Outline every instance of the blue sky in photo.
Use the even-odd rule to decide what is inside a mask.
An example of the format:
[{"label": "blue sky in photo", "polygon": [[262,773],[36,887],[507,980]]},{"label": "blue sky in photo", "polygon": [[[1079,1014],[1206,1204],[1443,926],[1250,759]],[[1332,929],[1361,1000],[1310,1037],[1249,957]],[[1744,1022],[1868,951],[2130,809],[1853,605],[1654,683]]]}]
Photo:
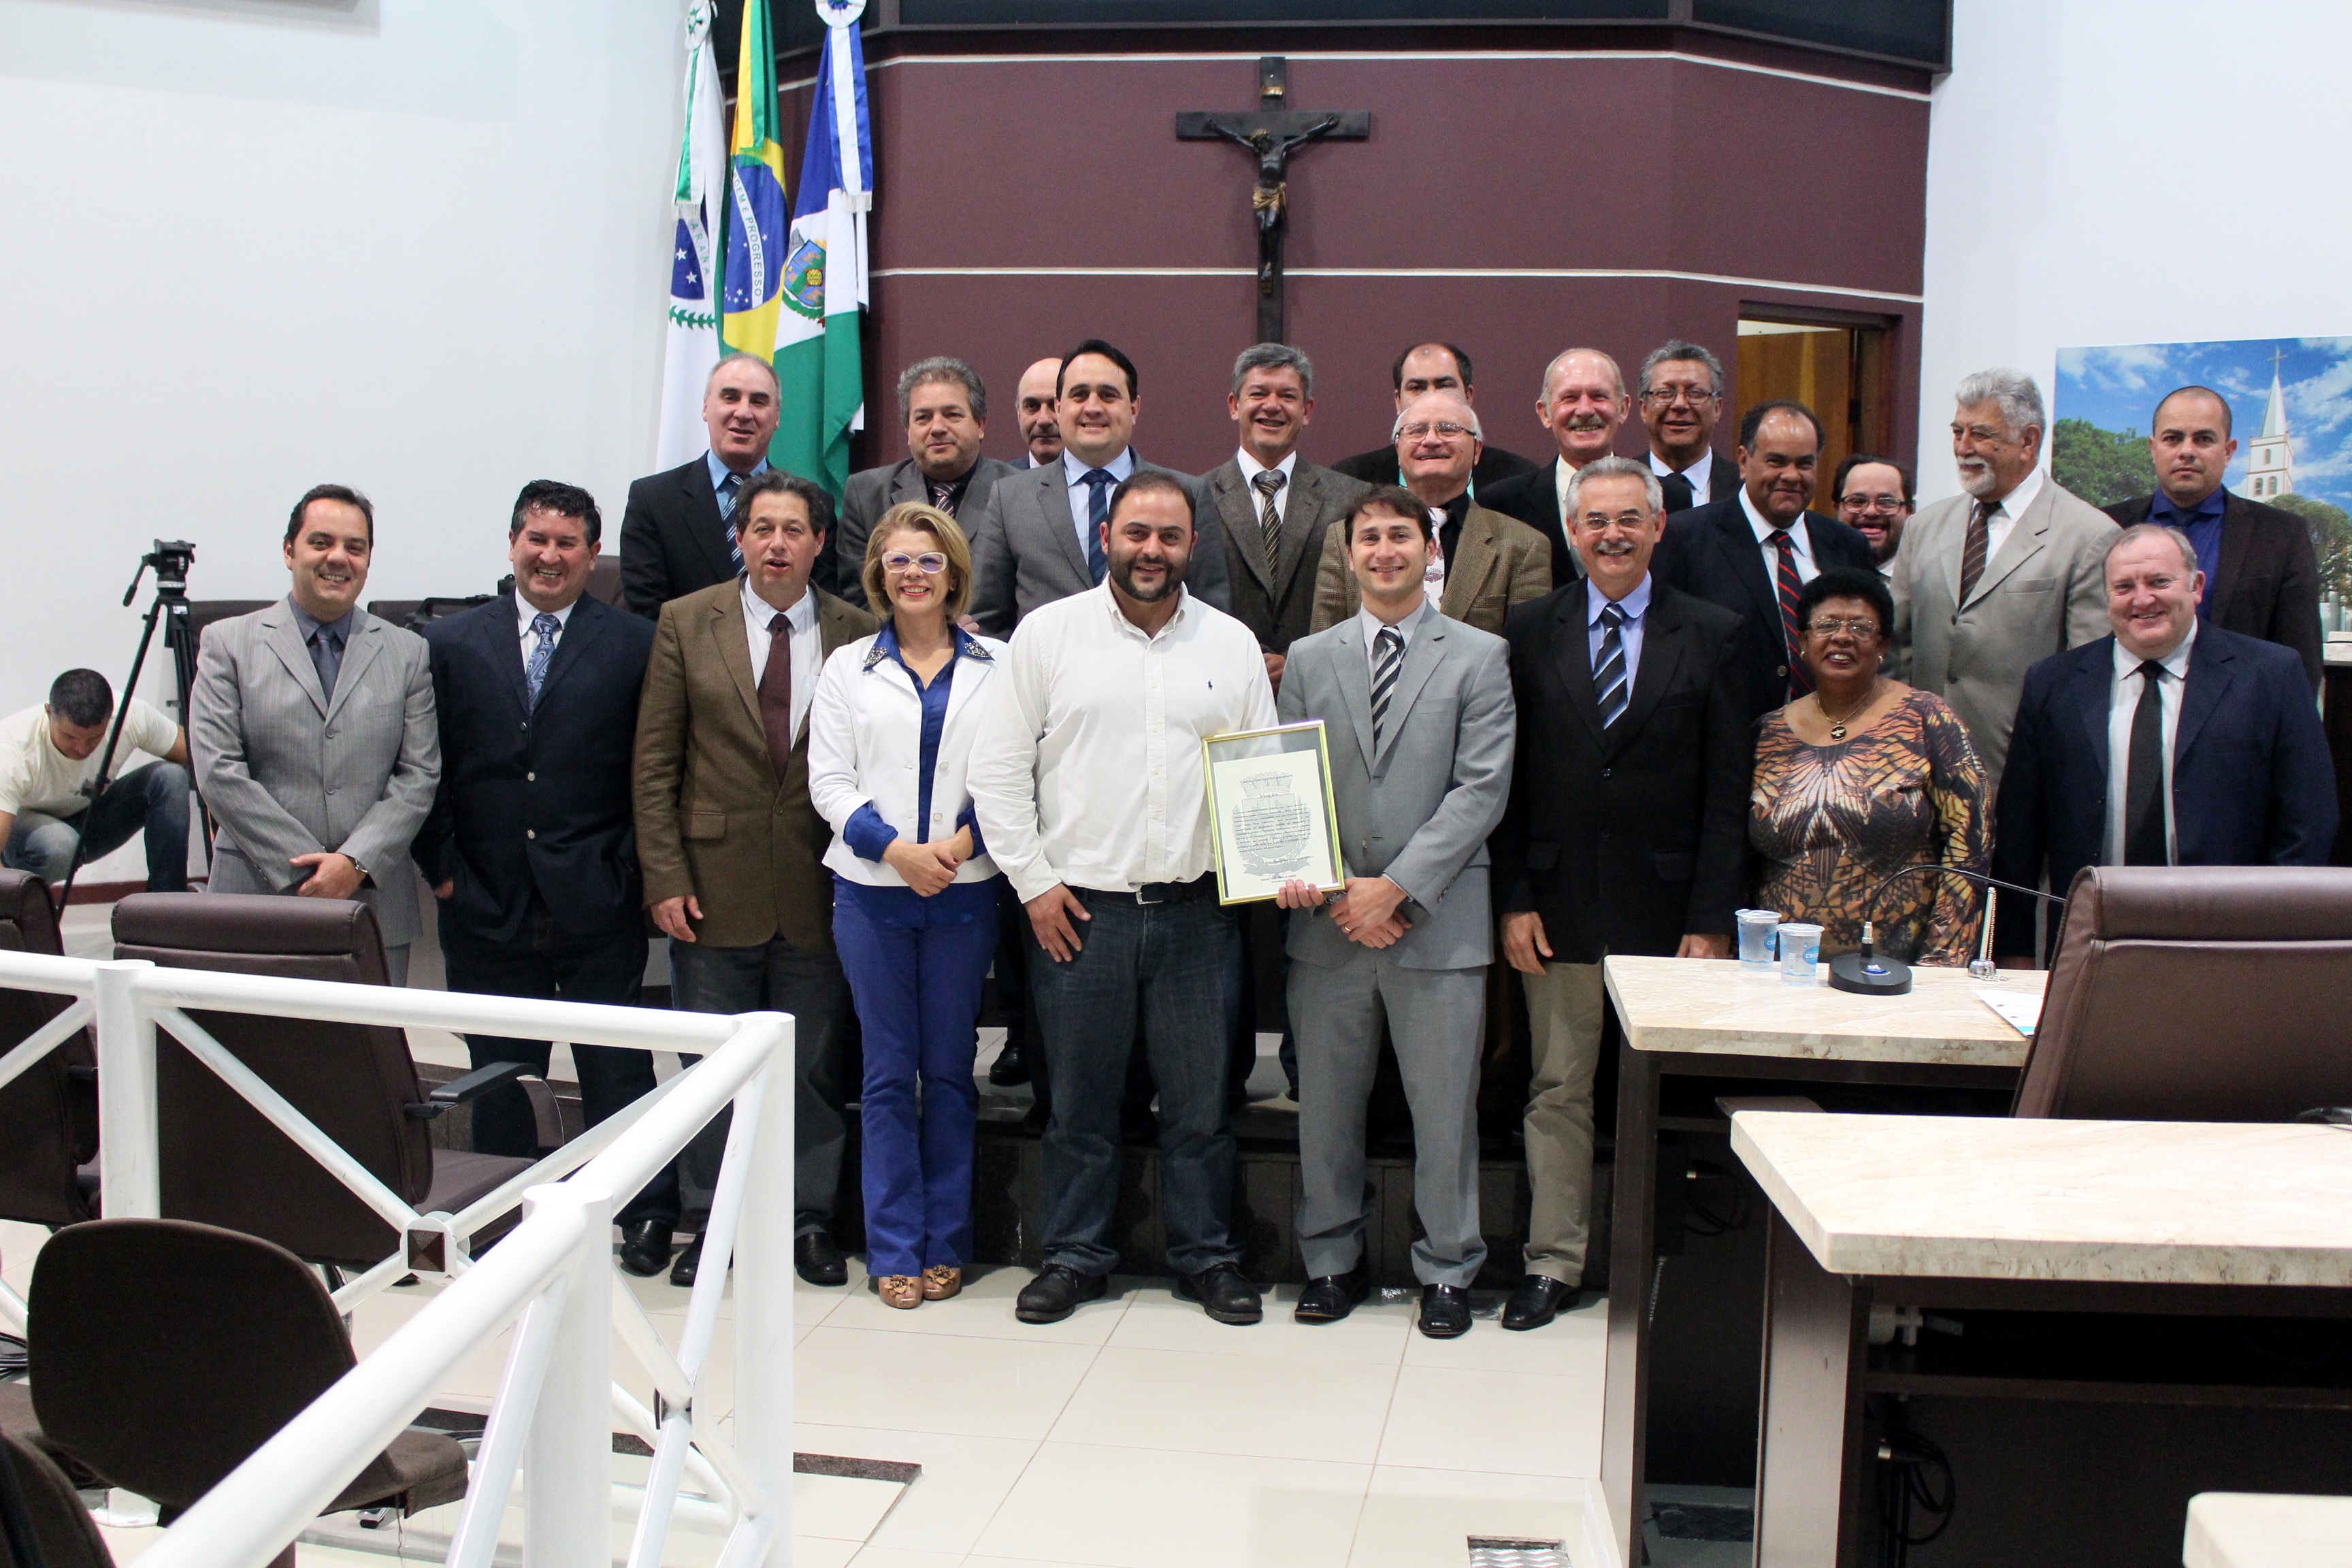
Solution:
[{"label": "blue sky in photo", "polygon": [[2352,337],[2231,341],[2060,349],[2053,418],[2084,418],[2104,428],[2147,433],[2157,401],[2174,387],[2196,383],[2211,388],[2229,399],[2239,448],[2224,481],[2234,489],[2243,481],[2250,439],[2261,427],[2277,352],[2296,491],[2352,510]]}]

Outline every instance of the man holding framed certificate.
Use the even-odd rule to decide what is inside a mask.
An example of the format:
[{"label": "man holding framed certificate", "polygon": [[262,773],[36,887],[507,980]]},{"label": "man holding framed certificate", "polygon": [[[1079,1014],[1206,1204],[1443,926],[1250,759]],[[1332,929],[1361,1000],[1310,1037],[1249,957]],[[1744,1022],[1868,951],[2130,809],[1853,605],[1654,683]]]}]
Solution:
[{"label": "man holding framed certificate", "polygon": [[[1368,1296],[1365,1124],[1385,1010],[1413,1119],[1416,1208],[1425,1235],[1412,1246],[1413,1268],[1423,1288],[1419,1326],[1430,1337],[1456,1337],[1471,1325],[1469,1289],[1486,1255],[1478,1217],[1475,1106],[1486,972],[1494,953],[1486,842],[1508,803],[1517,718],[1504,639],[1444,616],[1423,593],[1432,531],[1429,512],[1408,492],[1386,487],[1358,499],[1345,521],[1348,559],[1362,597],[1357,615],[1292,644],[1278,701],[1285,721],[1320,721],[1328,734],[1329,795],[1348,875],[1335,896],[1304,875],[1282,882],[1276,900],[1290,910],[1288,1001],[1298,1048],[1302,1192],[1296,1226],[1309,1281],[1294,1312],[1300,1322],[1336,1321]],[[1231,881],[1234,867],[1279,834],[1220,835],[1221,869]]]}]

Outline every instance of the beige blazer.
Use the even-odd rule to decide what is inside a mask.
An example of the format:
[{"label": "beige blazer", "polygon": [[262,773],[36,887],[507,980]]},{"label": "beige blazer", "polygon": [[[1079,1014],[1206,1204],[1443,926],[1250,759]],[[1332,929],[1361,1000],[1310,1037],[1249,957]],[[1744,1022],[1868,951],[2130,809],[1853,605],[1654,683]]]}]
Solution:
[{"label": "beige blazer", "polygon": [[[1543,595],[1553,588],[1549,541],[1528,524],[1473,503],[1465,514],[1454,560],[1449,563],[1439,608],[1444,616],[1499,636],[1507,610],[1514,605]],[[1321,631],[1356,615],[1360,604],[1360,589],[1349,564],[1343,520],[1327,528],[1318,566],[1311,631]]]},{"label": "beige blazer", "polygon": [[1892,566],[1890,585],[1896,607],[1897,669],[1902,679],[1942,697],[1962,721],[1986,769],[1988,799],[1996,795],[2027,669],[2038,660],[2109,634],[2103,570],[2105,552],[2118,532],[2115,521],[2045,477],[2042,488],[1992,558],[1964,605],[1956,602],[1972,500],[1964,494],[1925,507],[1906,526]]}]

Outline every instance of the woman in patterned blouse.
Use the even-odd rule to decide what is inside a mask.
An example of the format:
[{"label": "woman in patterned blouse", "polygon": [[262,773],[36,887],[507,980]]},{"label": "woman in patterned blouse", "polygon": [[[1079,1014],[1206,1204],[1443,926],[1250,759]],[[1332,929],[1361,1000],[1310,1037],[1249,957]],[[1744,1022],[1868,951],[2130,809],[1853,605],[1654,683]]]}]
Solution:
[{"label": "woman in patterned blouse", "polygon": [[1906,866],[1935,863],[1983,874],[1989,858],[1990,821],[1984,772],[1961,723],[1942,699],[1881,675],[1894,625],[1892,596],[1878,574],[1841,569],[1823,573],[1805,586],[1796,607],[1802,658],[1816,689],[1759,721],[1749,825],[1749,842],[1764,861],[1757,901],[1789,920],[1821,923],[1824,955],[1858,947],[1865,917],[1874,920],[1877,949],[1898,958],[1936,965],[1964,965],[1972,953],[1981,901],[1974,887],[1959,879],[1924,872],[1900,879],[1869,901],[1887,876]]}]

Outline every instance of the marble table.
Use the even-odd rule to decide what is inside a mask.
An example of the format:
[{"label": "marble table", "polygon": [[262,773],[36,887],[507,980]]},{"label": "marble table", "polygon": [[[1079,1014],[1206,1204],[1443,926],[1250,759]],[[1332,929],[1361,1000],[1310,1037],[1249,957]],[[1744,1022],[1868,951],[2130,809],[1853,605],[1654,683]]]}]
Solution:
[{"label": "marble table", "polygon": [[2352,1568],[2352,1498],[2315,1496],[2211,1492],[2191,1499],[2183,1548],[2184,1568]]},{"label": "marble table", "polygon": [[2004,971],[1998,982],[1975,982],[1962,969],[1916,967],[1913,992],[1898,997],[1869,997],[1744,973],[1736,962],[1612,955],[1605,963],[1606,985],[1625,1041],[1621,1054],[1612,1209],[1608,1349],[1601,1477],[1619,1552],[1629,1563],[1646,1508],[1645,1479],[1657,1237],[1656,1190],[1661,1131],[1688,1131],[1661,1115],[1661,1092],[1668,1078],[1705,1078],[1735,1092],[1784,1093],[1822,1083],[1894,1085],[1977,1090],[2013,1089],[2030,1043],[1977,997],[1986,986],[2038,997],[2047,978],[2042,971]]},{"label": "marble table", "polygon": [[2352,1317],[2352,1131],[2311,1125],[2164,1123],[1740,1111],[1733,1117],[1732,1148],[1771,1200],[1756,1542],[1759,1564],[1857,1565],[1870,1549],[1874,1455],[1864,1440],[1865,1395],[1888,1394],[2243,1406],[2352,1412],[2352,1389],[2237,1382],[2105,1380],[2070,1363],[2066,1377],[2021,1363],[1872,1353],[1895,1323],[1925,1324],[1932,1309],[2258,1317]]}]

